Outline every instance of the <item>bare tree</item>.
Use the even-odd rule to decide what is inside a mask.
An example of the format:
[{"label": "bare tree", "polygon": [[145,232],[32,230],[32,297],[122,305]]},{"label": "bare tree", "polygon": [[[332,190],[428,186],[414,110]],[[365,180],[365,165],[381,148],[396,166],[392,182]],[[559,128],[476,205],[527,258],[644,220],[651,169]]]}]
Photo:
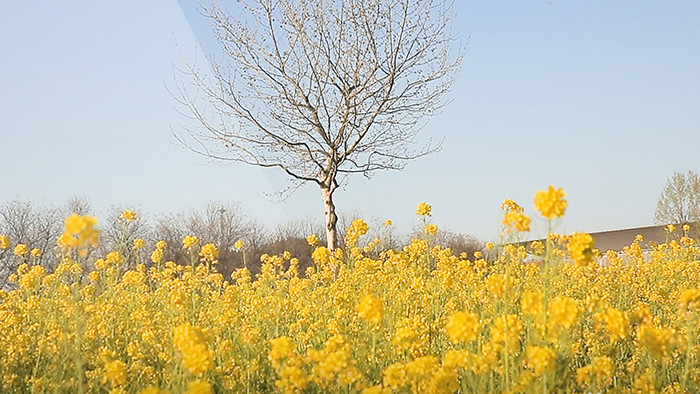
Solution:
[{"label": "bare tree", "polygon": [[178,139],[191,149],[210,158],[235,161],[257,166],[282,170],[292,180],[292,190],[308,181],[320,187],[324,207],[327,243],[331,249],[337,245],[336,216],[333,194],[350,174],[359,173],[369,177],[377,170],[400,170],[411,160],[435,151],[440,146],[429,143],[416,147],[415,137],[426,119],[447,103],[443,98],[456,76],[462,57],[462,50],[454,51],[455,38],[450,28],[453,12],[453,0],[241,0],[235,15],[215,2],[201,11],[213,24],[223,57],[210,56],[213,72],[209,76],[192,64],[186,70],[201,97],[192,94],[185,85],[178,86],[176,98],[196,126],[183,126],[186,132],[177,135]]},{"label": "bare tree", "polygon": [[235,247],[235,243],[240,240],[244,242],[246,250],[256,250],[263,241],[265,233],[261,225],[251,220],[245,215],[237,204],[227,203],[211,202],[202,210],[192,210],[187,214],[165,215],[157,218],[154,227],[153,235],[155,240],[165,240],[169,246],[165,258],[175,261],[186,261],[185,253],[180,247],[182,238],[189,234],[198,236],[201,244],[212,243],[216,245],[219,251],[219,262],[217,269],[227,277],[235,268],[243,267],[242,254]]},{"label": "bare tree", "polygon": [[71,215],[72,213],[76,213],[80,215],[87,215],[92,211],[92,207],[90,202],[87,196],[81,195],[82,196],[74,195],[68,199],[66,204],[67,216]]},{"label": "bare tree", "polygon": [[[31,249],[37,248],[41,253],[33,258],[33,262],[50,268],[54,261],[52,252],[57,238],[61,233],[63,216],[60,209],[53,206],[43,207],[36,207],[32,202],[15,200],[0,205],[0,234],[7,236],[12,245],[24,244]],[[7,277],[15,271],[20,260],[11,255],[12,250],[0,251],[0,288],[5,288]]]},{"label": "bare tree", "polygon": [[668,180],[665,187],[661,195],[658,200],[657,207],[655,214],[655,222],[662,225],[669,224],[689,224],[700,221],[700,177],[693,171],[689,171],[685,174],[676,171]]}]

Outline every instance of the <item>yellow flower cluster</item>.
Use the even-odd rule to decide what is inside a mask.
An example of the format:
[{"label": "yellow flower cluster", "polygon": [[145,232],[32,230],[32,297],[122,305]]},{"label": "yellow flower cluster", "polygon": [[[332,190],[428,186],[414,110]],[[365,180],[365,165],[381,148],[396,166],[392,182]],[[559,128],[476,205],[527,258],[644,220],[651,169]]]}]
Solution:
[{"label": "yellow flower cluster", "polygon": [[307,235],[306,240],[308,245],[311,246],[315,246],[319,243],[319,239],[317,235],[316,234],[312,234],[308,236]]},{"label": "yellow flower cluster", "polygon": [[593,260],[594,254],[594,240],[592,236],[584,232],[574,232],[568,239],[568,251],[572,260],[578,264],[585,265]]},{"label": "yellow flower cluster", "polygon": [[380,324],[384,309],[383,301],[372,294],[368,294],[361,297],[357,306],[358,315],[363,319],[374,324]]},{"label": "yellow flower cluster", "polygon": [[502,222],[509,230],[513,229],[520,232],[526,232],[530,230],[530,218],[526,215],[520,212],[513,211],[509,211],[505,213],[504,218]]},{"label": "yellow flower cluster", "polygon": [[421,202],[417,207],[416,214],[420,216],[431,216],[432,207],[428,204],[425,202]]},{"label": "yellow flower cluster", "polygon": [[190,249],[199,244],[199,239],[197,236],[191,235],[186,235],[182,240],[182,247],[185,249]]},{"label": "yellow flower cluster", "polygon": [[9,248],[10,246],[10,242],[7,236],[3,234],[0,234],[0,250],[4,250]]},{"label": "yellow flower cluster", "polygon": [[216,264],[219,256],[219,250],[213,243],[209,243],[202,246],[199,253],[200,258],[203,262],[207,262],[212,264]]},{"label": "yellow flower cluster", "polygon": [[17,256],[23,256],[29,253],[29,250],[26,244],[17,244],[14,249],[13,254]]},{"label": "yellow flower cluster", "polygon": [[366,234],[369,228],[367,224],[361,219],[357,219],[352,222],[351,226],[347,229],[345,239],[346,244],[348,247],[352,247],[356,245],[358,241],[360,236]]},{"label": "yellow flower cluster", "polygon": [[175,348],[180,352],[182,359],[182,364],[186,370],[195,375],[200,376],[212,368],[215,355],[208,347],[203,331],[198,327],[192,326],[188,322],[178,326],[173,329],[173,343]]},{"label": "yellow flower cluster", "polygon": [[95,227],[97,224],[97,219],[86,215],[79,215],[75,213],[65,219],[65,228],[64,233],[58,238],[58,245],[64,247],[72,248],[86,246],[97,246],[98,242],[98,231]]},{"label": "yellow flower cluster", "polygon": [[124,210],[121,215],[120,218],[127,222],[133,222],[137,219],[137,215],[136,212],[129,210]]},{"label": "yellow flower cluster", "polygon": [[567,194],[561,189],[556,189],[553,185],[549,185],[548,190],[540,190],[536,193],[534,201],[534,206],[541,214],[545,218],[551,219],[563,216],[567,206],[567,201],[563,199]]},{"label": "yellow flower cluster", "polygon": [[[417,238],[401,249],[366,251],[356,246],[345,250],[315,246],[312,257],[317,264],[300,274],[297,260],[289,253],[262,256],[258,272],[242,268],[225,278],[210,267],[219,249],[190,235],[182,245],[194,261],[162,262],[166,244],[158,242],[148,265],[135,263],[128,249],[84,257],[59,250],[54,270],[33,264],[26,247],[20,257],[10,255],[18,246],[7,243],[0,252],[21,263],[7,288],[0,292],[0,392],[212,393],[217,392],[339,392],[362,393],[416,392],[424,393],[579,392],[663,393],[700,392],[700,289],[700,248],[692,238],[646,245],[639,239],[621,251],[608,251],[602,259],[582,232],[566,237],[549,233],[546,248],[542,243],[489,245],[488,252],[470,258]],[[356,222],[349,231],[359,236],[367,231],[365,222]],[[517,204],[504,202],[507,212],[518,212]],[[68,236],[79,241],[82,227]],[[429,210],[423,209],[422,225]]]},{"label": "yellow flower cluster", "polygon": [[461,312],[456,312],[449,317],[446,324],[446,331],[451,342],[458,343],[475,340],[478,337],[480,329],[480,324],[478,315],[472,313],[460,311]]}]

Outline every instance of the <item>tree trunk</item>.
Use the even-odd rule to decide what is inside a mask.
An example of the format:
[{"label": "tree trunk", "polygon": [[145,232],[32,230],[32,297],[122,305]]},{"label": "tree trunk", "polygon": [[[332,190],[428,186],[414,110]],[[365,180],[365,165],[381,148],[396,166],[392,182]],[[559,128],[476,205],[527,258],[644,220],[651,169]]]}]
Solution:
[{"label": "tree trunk", "polygon": [[324,207],[326,231],[327,245],[328,249],[334,250],[337,245],[337,227],[336,229],[337,221],[336,209],[333,200],[333,190],[329,187],[325,187],[321,186],[321,191]]}]

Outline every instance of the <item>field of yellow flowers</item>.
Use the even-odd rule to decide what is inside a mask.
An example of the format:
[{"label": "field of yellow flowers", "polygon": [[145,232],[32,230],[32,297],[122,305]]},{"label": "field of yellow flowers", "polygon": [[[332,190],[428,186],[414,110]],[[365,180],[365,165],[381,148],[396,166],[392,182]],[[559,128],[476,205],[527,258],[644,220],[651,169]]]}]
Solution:
[{"label": "field of yellow flowers", "polygon": [[[0,253],[12,253],[22,264],[12,278],[13,288],[0,292],[0,372],[2,392],[187,393],[242,392],[443,393],[560,392],[700,393],[700,348],[698,341],[700,250],[694,240],[686,236],[644,249],[641,237],[622,251],[602,253],[595,249],[590,234],[559,235],[551,231],[543,242],[490,244],[476,256],[457,255],[432,243],[438,228],[430,222],[431,206],[422,202],[416,211],[425,226],[425,236],[398,250],[378,251],[379,240],[362,241],[368,225],[357,219],[348,230],[343,250],[317,246],[317,235],[307,237],[315,265],[300,274],[297,260],[288,254],[261,257],[261,273],[255,277],[244,267],[226,278],[216,272],[218,249],[212,244],[201,245],[194,234],[183,239],[181,245],[158,244],[144,261],[130,250],[143,247],[137,243],[100,257],[91,254],[99,239],[94,217],[74,215],[68,218],[55,250],[60,263],[53,272],[32,263],[41,252],[0,236]],[[537,193],[533,204],[550,230],[567,209],[564,191],[551,187]],[[502,206],[505,239],[521,239],[530,227],[530,219],[516,202],[505,200]],[[180,262],[162,261],[166,248],[185,248],[190,259]],[[135,212],[125,211],[122,219],[127,227]]]}]

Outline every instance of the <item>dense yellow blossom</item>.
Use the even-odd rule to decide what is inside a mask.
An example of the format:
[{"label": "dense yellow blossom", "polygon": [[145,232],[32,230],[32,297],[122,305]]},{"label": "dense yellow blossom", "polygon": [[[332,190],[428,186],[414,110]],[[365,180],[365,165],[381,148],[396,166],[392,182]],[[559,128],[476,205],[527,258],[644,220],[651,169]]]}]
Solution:
[{"label": "dense yellow blossom", "polygon": [[430,223],[425,226],[425,233],[429,235],[434,235],[437,233],[438,227],[434,224]]},{"label": "dense yellow blossom", "polygon": [[26,244],[20,244],[17,244],[14,249],[13,254],[17,256],[23,256],[29,253],[29,250]]},{"label": "dense yellow blossom", "polygon": [[197,236],[190,235],[186,235],[182,240],[182,247],[185,249],[190,249],[195,246],[199,244],[199,240]]},{"label": "dense yellow blossom", "polygon": [[122,386],[126,383],[127,377],[127,372],[126,365],[123,361],[119,360],[115,360],[105,364],[105,377],[108,382],[113,386]]},{"label": "dense yellow blossom", "polygon": [[199,327],[193,326],[188,323],[185,323],[173,329],[173,342],[176,348],[181,354],[183,366],[192,374],[199,376],[213,368],[213,363],[214,353],[208,348],[203,331]]},{"label": "dense yellow blossom", "polygon": [[446,330],[451,342],[456,343],[475,340],[479,334],[480,326],[479,318],[476,314],[460,311],[454,313],[447,319]]},{"label": "dense yellow blossom", "polygon": [[428,204],[425,202],[421,202],[417,207],[416,214],[420,216],[431,216],[432,207]]},{"label": "dense yellow blossom", "polygon": [[500,207],[501,210],[503,210],[507,212],[515,212],[522,213],[524,210],[524,208],[511,199],[507,199],[505,200],[504,200]]},{"label": "dense yellow blossom", "polygon": [[580,310],[579,303],[572,298],[560,296],[555,296],[549,304],[549,318],[552,325],[564,328],[569,328],[576,323]]},{"label": "dense yellow blossom", "polygon": [[540,375],[555,366],[554,362],[556,357],[555,353],[550,347],[532,346],[528,346],[526,349],[525,363],[527,368],[532,370],[536,375]]},{"label": "dense yellow blossom", "polygon": [[318,236],[316,234],[312,234],[306,237],[306,241],[309,246],[315,246],[318,244],[319,240]]},{"label": "dense yellow blossom", "polygon": [[151,255],[151,261],[156,264],[162,262],[164,256],[164,252],[163,249],[158,248],[154,250]]},{"label": "dense yellow blossom", "polygon": [[204,261],[212,263],[216,261],[219,257],[219,251],[217,247],[213,243],[209,243],[202,246],[199,253],[200,258]]},{"label": "dense yellow blossom", "polygon": [[526,215],[521,212],[515,211],[509,211],[505,213],[504,220],[503,218],[502,222],[509,230],[513,230],[521,232],[526,232],[530,230],[530,218]]},{"label": "dense yellow blossom", "polygon": [[534,201],[534,206],[541,214],[545,218],[551,219],[563,216],[567,206],[567,201],[563,199],[567,194],[561,189],[556,189],[553,185],[549,185],[548,190],[540,190],[536,193]]},{"label": "dense yellow blossom", "polygon": [[578,264],[584,265],[593,260],[593,254],[594,240],[592,236],[584,232],[574,232],[568,239],[568,249],[571,259]]},{"label": "dense yellow blossom", "polygon": [[120,217],[127,222],[132,222],[136,220],[137,219],[137,215],[136,212],[129,210],[124,210],[121,215]]},{"label": "dense yellow blossom", "polygon": [[135,250],[142,249],[144,246],[144,240],[141,238],[135,238],[133,244],[133,249],[137,249]]},{"label": "dense yellow blossom", "polygon": [[10,242],[7,236],[3,234],[0,234],[0,250],[4,250],[9,248],[10,246]]},{"label": "dense yellow blossom", "polygon": [[679,296],[678,301],[681,308],[686,308],[696,309],[700,308],[700,289],[694,288],[689,289],[685,289]]},{"label": "dense yellow blossom", "polygon": [[[216,258],[215,247],[189,242],[189,250],[171,251],[187,261],[164,261],[166,244],[158,241],[149,261],[121,242],[118,251],[88,250],[88,235],[80,246],[81,233],[92,222],[76,215],[62,238],[78,249],[56,248],[49,267],[36,264],[40,259],[14,256],[8,240],[0,258],[19,264],[0,293],[0,392],[102,392],[125,393],[301,392],[402,393],[600,392],[643,393],[700,392],[700,353],[698,323],[700,316],[700,249],[695,239],[679,237],[658,245],[638,239],[622,250],[608,252],[603,260],[579,232],[569,237],[547,233],[547,243],[486,245],[484,252],[454,254],[431,237],[419,237],[394,250],[383,249],[381,238],[348,249],[314,246],[312,266],[302,273],[298,268],[303,257],[288,252],[262,256],[259,266],[238,269],[225,276],[213,269],[209,261]],[[366,222],[356,222],[350,229],[358,238],[367,231]],[[521,211],[514,202],[503,202],[505,212]],[[429,209],[417,220],[424,227]]]},{"label": "dense yellow blossom", "polygon": [[79,215],[74,213],[65,220],[64,232],[60,238],[58,244],[65,247],[95,246],[98,244],[98,236],[99,232],[95,227],[97,224],[97,219],[86,215]]},{"label": "dense yellow blossom", "polygon": [[384,310],[384,304],[382,300],[372,294],[368,294],[362,296],[359,301],[357,307],[358,315],[363,319],[375,324],[379,324],[381,320]]},{"label": "dense yellow blossom", "polygon": [[214,390],[210,383],[205,380],[197,379],[189,383],[185,394],[214,394]]},{"label": "dense yellow blossom", "polygon": [[358,241],[360,236],[366,234],[369,228],[365,221],[361,219],[357,219],[352,222],[350,227],[347,229],[345,239],[346,245],[349,247],[355,246]]}]

